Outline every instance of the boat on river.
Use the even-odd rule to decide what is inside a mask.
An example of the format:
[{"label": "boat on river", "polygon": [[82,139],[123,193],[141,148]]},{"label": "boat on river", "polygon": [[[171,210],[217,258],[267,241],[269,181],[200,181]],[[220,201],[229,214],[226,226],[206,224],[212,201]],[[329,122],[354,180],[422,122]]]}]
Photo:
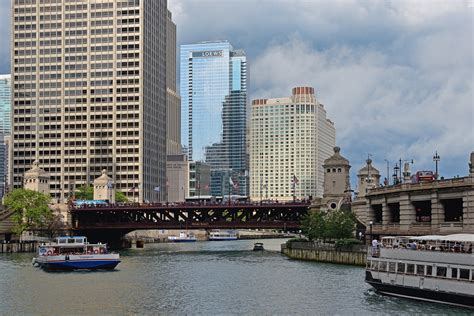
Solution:
[{"label": "boat on river", "polygon": [[33,259],[32,264],[48,270],[70,270],[87,269],[91,270],[100,269],[111,270],[115,268],[120,262],[119,254],[109,252],[106,244],[99,243],[93,244],[87,242],[87,238],[83,236],[75,236],[71,237],[58,237],[53,242],[41,244],[38,249],[38,256]]},{"label": "boat on river", "polygon": [[236,231],[232,230],[227,230],[229,231],[211,231],[209,235],[209,241],[220,241],[233,240],[237,240],[238,238]]},{"label": "boat on river", "polygon": [[179,243],[188,242],[196,242],[197,240],[197,239],[193,233],[184,232],[181,232],[180,231],[179,236],[168,236],[168,241],[171,242]]},{"label": "boat on river", "polygon": [[263,251],[264,249],[264,244],[260,242],[256,242],[258,243],[254,243],[254,246],[253,251]]},{"label": "boat on river", "polygon": [[365,281],[375,288],[378,293],[406,298],[474,308],[474,256],[473,252],[474,242],[474,234],[453,234],[455,235],[441,236],[431,235],[427,236],[411,237],[406,247],[388,247],[373,245],[368,249]]}]

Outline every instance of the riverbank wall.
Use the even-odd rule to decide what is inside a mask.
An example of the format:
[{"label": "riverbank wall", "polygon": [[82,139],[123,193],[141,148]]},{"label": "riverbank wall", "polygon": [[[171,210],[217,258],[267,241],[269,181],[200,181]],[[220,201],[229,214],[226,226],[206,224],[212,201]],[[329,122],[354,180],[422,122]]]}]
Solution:
[{"label": "riverbank wall", "polygon": [[31,253],[36,252],[37,248],[38,242],[34,241],[28,241],[26,242],[16,242],[0,243],[0,253]]},{"label": "riverbank wall", "polygon": [[293,259],[312,261],[331,263],[343,264],[361,266],[365,266],[367,253],[366,246],[362,245],[358,245],[346,246],[337,248],[333,245],[325,244],[320,244],[313,242],[292,242],[290,241],[282,245],[281,250],[283,254]]}]

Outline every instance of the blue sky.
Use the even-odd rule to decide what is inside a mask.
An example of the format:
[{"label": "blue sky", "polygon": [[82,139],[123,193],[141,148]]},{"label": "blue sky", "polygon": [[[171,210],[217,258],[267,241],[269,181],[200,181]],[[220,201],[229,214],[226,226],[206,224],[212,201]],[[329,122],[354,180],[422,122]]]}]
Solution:
[{"label": "blue sky", "polygon": [[[372,154],[375,165],[385,177],[386,164],[383,159],[389,159],[391,169],[398,159],[413,159],[415,163],[411,170],[434,170],[432,157],[436,149],[441,157],[440,174],[448,177],[467,174],[469,153],[474,150],[474,108],[473,1],[415,1],[398,1],[346,0],[342,1],[262,0],[169,0],[168,4],[178,28],[178,44],[221,39],[229,40],[236,49],[244,49],[248,54],[250,78],[250,98],[281,97],[288,96],[294,86],[305,85],[314,86],[319,101],[324,104],[330,118],[335,124],[337,132],[337,144],[342,147],[341,153],[351,161],[353,174],[363,165],[368,153]],[[10,13],[10,1],[0,0],[0,73],[9,73]]]}]

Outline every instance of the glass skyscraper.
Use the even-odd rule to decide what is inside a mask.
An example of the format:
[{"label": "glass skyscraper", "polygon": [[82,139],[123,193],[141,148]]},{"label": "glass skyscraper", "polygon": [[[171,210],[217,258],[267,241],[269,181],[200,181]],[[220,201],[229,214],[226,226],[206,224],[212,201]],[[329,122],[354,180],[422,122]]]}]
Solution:
[{"label": "glass skyscraper", "polygon": [[4,75],[0,75],[0,198],[2,197],[5,191],[6,184],[6,180],[8,169],[8,149],[5,143],[5,136],[10,135],[11,123],[10,114],[11,116],[11,76],[8,74]]},{"label": "glass skyscraper", "polygon": [[180,60],[180,79],[182,103],[182,144],[187,145],[189,160],[204,161],[211,166],[211,194],[216,196],[229,194],[248,195],[248,157],[246,147],[247,110],[247,66],[245,53],[240,50],[234,50],[231,44],[226,41],[220,41],[181,45]]}]

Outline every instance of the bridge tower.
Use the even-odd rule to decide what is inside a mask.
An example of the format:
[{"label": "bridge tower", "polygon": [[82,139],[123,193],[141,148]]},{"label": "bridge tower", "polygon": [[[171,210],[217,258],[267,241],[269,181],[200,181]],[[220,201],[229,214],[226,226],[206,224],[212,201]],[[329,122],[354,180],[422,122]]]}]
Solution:
[{"label": "bridge tower", "polygon": [[360,169],[357,175],[358,177],[358,186],[359,190],[358,199],[366,196],[367,190],[374,188],[379,187],[380,176],[380,172],[372,165],[372,161],[370,158],[366,160],[366,165]]},{"label": "bridge tower", "polygon": [[322,202],[329,210],[336,210],[344,203],[349,202],[351,198],[350,177],[350,169],[351,167],[349,161],[340,154],[340,147],[334,147],[334,154],[329,158],[325,160],[323,165],[324,171],[324,192]]},{"label": "bridge tower", "polygon": [[93,184],[94,192],[94,200],[104,200],[109,202],[110,203],[114,203],[115,201],[115,197],[112,178],[110,178],[107,174],[107,173],[106,169],[103,169],[102,172],[101,176],[100,176],[94,180]]},{"label": "bridge tower", "polygon": [[26,189],[42,193],[48,195],[50,194],[50,189],[49,185],[50,179],[50,175],[44,170],[39,167],[39,163],[36,159],[33,163],[32,168],[24,173],[23,188]]}]

